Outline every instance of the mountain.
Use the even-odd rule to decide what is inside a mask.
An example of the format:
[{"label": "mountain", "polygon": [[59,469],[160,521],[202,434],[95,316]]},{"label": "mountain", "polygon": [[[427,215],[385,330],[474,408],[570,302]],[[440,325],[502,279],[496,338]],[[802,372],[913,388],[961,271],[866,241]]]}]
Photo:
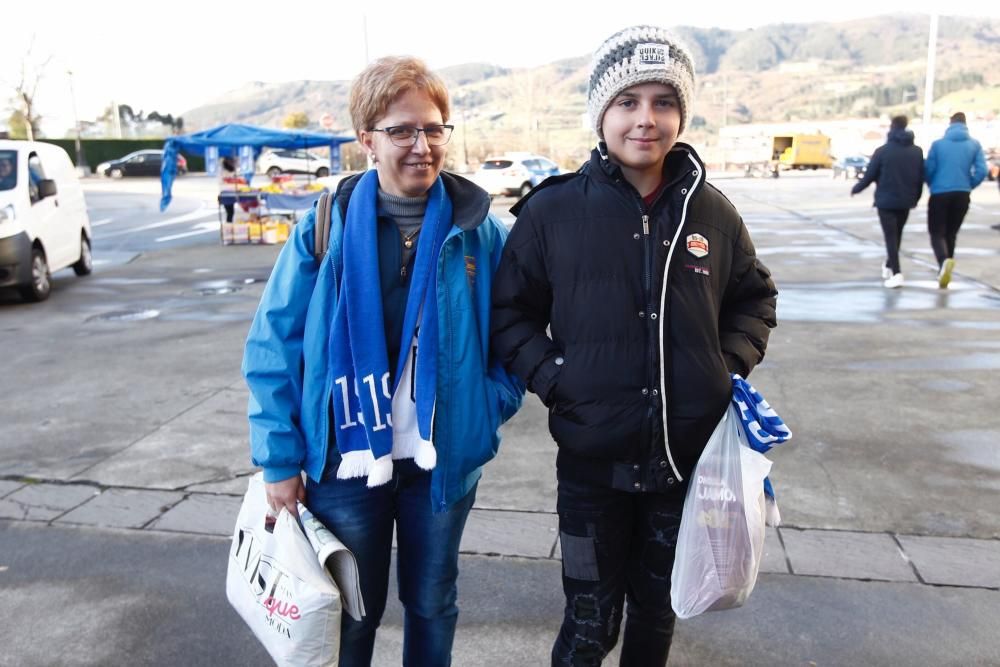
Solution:
[{"label": "mountain", "polygon": [[[698,72],[698,90],[687,140],[707,141],[723,124],[794,121],[875,116],[902,112],[917,116],[922,108],[929,18],[921,15],[895,15],[832,23],[778,24],[747,30],[683,27],[674,29],[692,51]],[[452,121],[458,126],[449,153],[453,161],[477,162],[493,153],[508,150],[531,150],[547,153],[565,165],[578,164],[593,140],[585,119],[589,53],[532,68],[511,69],[488,63],[463,64],[439,70],[452,95]],[[948,114],[949,100],[961,99],[966,111],[988,116],[998,114],[1000,70],[994,66],[1000,41],[1000,20],[957,17],[940,17],[936,58],[935,114]],[[184,114],[186,128],[195,130],[230,121],[276,126],[291,112],[306,112],[314,126],[325,111],[333,115],[335,131],[352,132],[347,109],[348,81],[300,81],[281,83],[254,83],[230,92],[215,101]]]}]

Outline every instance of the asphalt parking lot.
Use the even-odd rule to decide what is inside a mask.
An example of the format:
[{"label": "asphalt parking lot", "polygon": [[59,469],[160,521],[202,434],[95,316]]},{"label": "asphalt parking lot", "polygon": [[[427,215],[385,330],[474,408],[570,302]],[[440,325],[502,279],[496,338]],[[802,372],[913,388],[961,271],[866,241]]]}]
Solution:
[{"label": "asphalt parking lot", "polygon": [[[778,321],[765,361],[749,378],[794,431],[795,438],[772,453],[772,474],[785,524],[768,535],[762,578],[746,607],[679,623],[671,665],[1000,665],[1000,638],[992,628],[1000,613],[1000,428],[995,377],[1000,367],[1000,236],[1000,194],[991,182],[978,189],[958,242],[956,277],[949,290],[938,290],[925,227],[926,198],[912,214],[903,239],[904,288],[890,291],[881,286],[882,237],[869,192],[850,198],[848,182],[812,173],[774,179],[719,178],[717,184],[739,209],[779,289]],[[278,247],[219,245],[201,218],[155,228],[160,236],[182,234],[203,223],[206,231],[168,244],[153,238],[117,245],[95,233],[96,273],[84,279],[60,272],[50,301],[29,305],[0,294],[0,343],[7,352],[4,375],[8,393],[0,412],[0,626],[9,630],[0,665],[267,664],[266,657],[225,601],[223,579],[229,534],[251,467],[246,451],[245,390],[239,371],[243,339]],[[554,448],[541,404],[529,394],[521,411],[506,427],[499,457],[487,467],[463,546],[456,665],[543,665],[562,613],[555,517]],[[398,605],[389,606],[374,664],[399,664],[402,620]],[[206,201],[202,185],[194,178],[175,193],[193,213]],[[116,194],[102,181],[87,189],[104,210],[114,210]],[[98,227],[119,232],[165,220],[134,216]],[[156,194],[137,183],[117,202],[125,208]],[[512,199],[495,201],[494,210],[505,216]]]}]

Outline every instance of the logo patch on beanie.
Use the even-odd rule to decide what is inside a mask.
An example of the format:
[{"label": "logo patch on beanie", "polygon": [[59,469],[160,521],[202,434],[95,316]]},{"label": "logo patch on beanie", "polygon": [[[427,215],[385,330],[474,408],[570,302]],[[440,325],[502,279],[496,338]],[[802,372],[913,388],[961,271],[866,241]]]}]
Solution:
[{"label": "logo patch on beanie", "polygon": [[669,46],[661,43],[641,43],[636,45],[633,55],[633,63],[638,70],[653,69],[661,69],[665,66],[669,59],[670,53]]}]

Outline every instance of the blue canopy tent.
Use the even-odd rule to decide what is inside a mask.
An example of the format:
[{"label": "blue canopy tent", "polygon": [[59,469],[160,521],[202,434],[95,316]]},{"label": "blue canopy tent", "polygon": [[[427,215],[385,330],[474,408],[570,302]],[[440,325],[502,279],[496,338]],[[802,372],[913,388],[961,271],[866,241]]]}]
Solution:
[{"label": "blue canopy tent", "polygon": [[[226,124],[201,132],[169,138],[165,143],[161,174],[162,195],[160,205],[161,213],[170,205],[172,187],[176,174],[176,155],[180,152],[201,156],[205,156],[206,148],[217,147],[219,157],[238,157],[241,147],[248,146],[252,148],[254,162],[264,147],[279,148],[306,148],[330,146],[333,171],[339,170],[339,145],[356,140],[351,137],[300,131],[272,129],[241,124]],[[252,170],[245,175],[249,182]]]}]

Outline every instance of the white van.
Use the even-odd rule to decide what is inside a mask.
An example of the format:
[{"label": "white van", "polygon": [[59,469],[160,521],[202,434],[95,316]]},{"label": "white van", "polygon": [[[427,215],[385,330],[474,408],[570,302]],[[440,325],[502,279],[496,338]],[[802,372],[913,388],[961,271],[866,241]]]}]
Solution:
[{"label": "white van", "polygon": [[0,287],[16,286],[27,301],[42,301],[48,297],[51,289],[50,273],[71,266],[77,275],[86,275],[92,272],[91,230],[82,188],[70,159],[62,148],[48,143],[11,140],[0,140]]}]

